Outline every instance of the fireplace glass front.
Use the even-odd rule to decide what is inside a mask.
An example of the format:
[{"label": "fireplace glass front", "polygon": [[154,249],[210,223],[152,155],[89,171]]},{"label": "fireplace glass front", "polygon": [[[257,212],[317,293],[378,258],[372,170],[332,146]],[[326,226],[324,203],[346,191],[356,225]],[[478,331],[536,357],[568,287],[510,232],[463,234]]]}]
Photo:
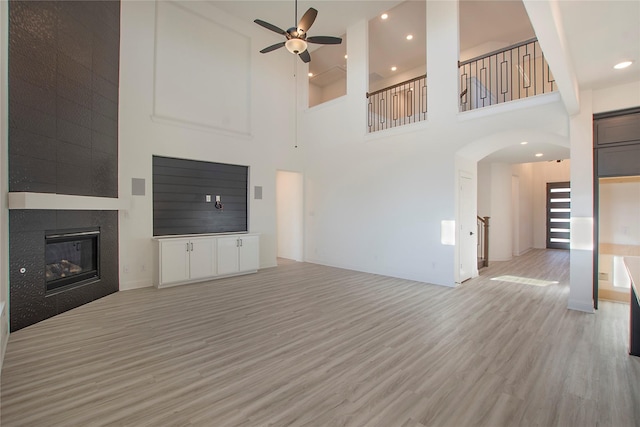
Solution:
[{"label": "fireplace glass front", "polygon": [[94,280],[99,278],[99,243],[100,229],[83,230],[83,231],[52,232],[45,234],[45,278],[47,292]]}]

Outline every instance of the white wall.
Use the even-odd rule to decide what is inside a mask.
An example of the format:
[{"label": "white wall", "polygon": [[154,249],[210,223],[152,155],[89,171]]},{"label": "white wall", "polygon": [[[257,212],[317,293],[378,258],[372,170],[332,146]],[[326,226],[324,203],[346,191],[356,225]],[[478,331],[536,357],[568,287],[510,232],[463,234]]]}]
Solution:
[{"label": "white wall", "polygon": [[363,96],[367,89],[367,22],[361,21],[348,29],[349,74],[347,96],[319,109],[310,109],[302,116],[306,159],[305,172],[305,256],[308,261],[450,286],[455,283],[457,253],[454,247],[443,245],[440,240],[440,225],[442,220],[456,220],[456,182],[459,170],[467,169],[457,159],[464,158],[475,162],[494,150],[520,142],[522,137],[531,141],[543,134],[554,141],[568,142],[567,116],[557,94],[521,101],[484,112],[458,112],[458,84],[457,63],[458,55],[457,4],[453,2],[427,2],[427,73],[432,83],[429,87],[428,121],[366,135],[366,101]]},{"label": "white wall", "polygon": [[[246,102],[235,105],[236,111],[249,106],[239,127],[229,123],[211,121],[192,109],[204,101],[189,103],[172,119],[150,118],[156,109],[154,75],[157,71],[155,57],[155,5],[151,2],[122,2],[120,132],[120,194],[129,197],[131,177],[147,179],[147,196],[131,198],[131,210],[120,214],[120,265],[130,265],[129,273],[121,275],[121,289],[151,285],[152,254],[151,158],[152,154],[249,165],[251,186],[262,185],[265,196],[263,200],[250,199],[250,231],[261,233],[261,267],[275,265],[277,243],[275,170],[305,170],[305,238],[306,260],[446,285],[455,283],[455,248],[440,244],[440,221],[456,219],[455,205],[456,153],[471,146],[469,159],[480,160],[484,153],[519,141],[508,138],[536,130],[561,140],[568,138],[568,118],[560,99],[554,94],[474,112],[458,113],[457,61],[458,57],[457,4],[453,2],[429,2],[426,21],[428,66],[430,83],[428,122],[366,136],[366,104],[363,95],[367,90],[367,21],[355,22],[348,30],[349,72],[347,78],[347,95],[319,108],[296,113],[290,106],[295,92],[291,64],[297,57],[260,55],[258,51],[263,42],[260,29],[227,15],[204,2],[182,3],[196,13],[182,14],[176,28],[190,27],[193,21],[211,31],[237,31],[249,37],[250,82]],[[184,70],[211,63],[213,54],[223,63],[238,54],[218,45],[216,53],[197,43],[184,53]],[[186,74],[191,89],[203,85],[206,94],[227,93],[206,76]],[[305,66],[297,62],[299,99],[308,99]],[[165,107],[173,92],[164,90],[164,98]],[[297,146],[295,118],[299,117]],[[591,151],[582,145],[574,150]],[[182,50],[168,48],[165,54]],[[160,67],[169,61],[158,61]]]},{"label": "white wall", "polygon": [[533,169],[534,163],[527,163],[523,164],[517,164],[512,166],[512,175],[518,178],[518,200],[516,201],[518,208],[519,226],[517,231],[518,235],[518,246],[512,249],[514,254],[518,256],[523,254],[533,248],[533,239],[534,235],[533,224]]},{"label": "white wall", "polygon": [[276,192],[277,204],[276,208],[277,224],[277,256],[283,258],[299,261],[303,261],[303,235],[304,231],[303,194],[304,183],[302,174],[297,172],[277,171],[276,182]]},{"label": "white wall", "polygon": [[[119,126],[120,196],[131,198],[131,209],[120,213],[120,290],[151,285],[155,261],[152,256],[152,155],[158,155],[250,166],[250,189],[257,185],[263,187],[263,200],[255,200],[251,190],[249,208],[249,227],[251,232],[260,233],[260,264],[262,268],[276,265],[276,169],[300,170],[302,151],[295,148],[294,83],[290,61],[296,57],[260,55],[256,46],[263,42],[263,34],[250,22],[242,22],[205,2],[181,2],[179,7],[173,4],[160,4],[162,22],[155,28],[155,2],[124,1],[122,5]],[[241,37],[234,44],[210,43],[203,39],[195,43],[187,29],[195,29],[209,35],[215,34]],[[131,196],[131,178],[146,179],[146,196]],[[222,105],[227,105],[236,117],[226,116]],[[204,72],[199,67],[209,70],[223,68],[228,71]],[[183,29],[186,34],[181,37],[174,36]],[[233,71],[238,64],[245,68]],[[153,76],[164,76],[155,82]],[[174,99],[179,108],[170,105]]]},{"label": "white wall", "polygon": [[611,243],[623,245],[629,245],[640,246],[640,181],[630,182],[619,182],[609,183],[605,180],[600,182],[599,191],[599,243]]},{"label": "white wall", "polygon": [[511,165],[504,163],[491,163],[491,216],[489,232],[490,240],[489,261],[506,261],[512,259],[512,202],[511,198],[512,194],[512,180]]}]

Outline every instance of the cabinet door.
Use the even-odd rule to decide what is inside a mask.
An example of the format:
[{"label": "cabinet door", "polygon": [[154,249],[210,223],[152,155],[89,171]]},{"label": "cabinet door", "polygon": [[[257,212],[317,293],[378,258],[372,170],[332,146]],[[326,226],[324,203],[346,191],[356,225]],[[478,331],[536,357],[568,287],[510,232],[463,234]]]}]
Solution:
[{"label": "cabinet door", "polygon": [[239,237],[240,241],[239,264],[239,271],[253,271],[259,269],[259,240],[258,236],[246,236],[242,237]]},{"label": "cabinet door", "polygon": [[215,265],[215,238],[203,238],[201,239],[192,239],[190,242],[190,279],[196,279],[215,276],[216,272]]},{"label": "cabinet door", "polygon": [[170,283],[189,280],[189,241],[186,239],[172,239],[160,242],[160,263],[161,269],[160,284]]},{"label": "cabinet door", "polygon": [[217,237],[217,271],[218,275],[231,274],[239,271],[239,241],[238,237],[235,236],[231,237]]}]

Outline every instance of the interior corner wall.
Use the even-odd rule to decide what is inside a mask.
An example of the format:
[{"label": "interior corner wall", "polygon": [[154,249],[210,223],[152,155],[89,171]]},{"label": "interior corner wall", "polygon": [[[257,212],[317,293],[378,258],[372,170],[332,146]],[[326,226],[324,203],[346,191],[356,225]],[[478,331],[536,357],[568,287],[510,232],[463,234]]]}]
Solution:
[{"label": "interior corner wall", "polygon": [[[8,241],[9,237],[8,228],[8,210],[7,201],[8,183],[7,179],[8,161],[8,90],[0,90],[0,194],[4,195],[0,199],[0,303],[3,307],[0,319],[0,372],[2,367],[9,336],[9,323],[8,318],[9,314],[8,282],[9,260]],[[0,4],[0,87],[8,88],[8,2],[3,0]]]},{"label": "interior corner wall", "polygon": [[487,162],[478,162],[477,167],[478,194],[477,203],[478,216],[484,217],[486,216],[491,217],[491,195],[492,191],[491,182],[491,163]]},{"label": "interior corner wall", "polygon": [[526,163],[513,165],[512,170],[513,175],[518,177],[519,185],[519,200],[517,201],[519,209],[519,230],[518,247],[514,249],[514,254],[521,255],[533,248],[533,238],[534,234],[533,227],[533,163]]},{"label": "interior corner wall", "polygon": [[492,215],[489,228],[490,242],[489,261],[507,261],[511,259],[513,254],[512,245],[512,194],[512,180],[511,165],[504,163],[491,163],[491,213]]},{"label": "interior corner wall", "polygon": [[[130,209],[120,212],[120,290],[152,286],[152,272],[159,262],[153,258],[152,231],[152,191],[146,191],[144,196],[131,194],[131,178],[144,179],[148,190],[152,184],[152,155],[249,166],[249,189],[260,185],[263,189],[263,199],[249,199],[249,232],[260,233],[260,268],[275,266],[277,253],[276,208],[276,170],[301,170],[303,147],[295,148],[295,107],[291,71],[292,57],[285,49],[263,56],[255,47],[264,44],[264,29],[234,17],[206,2],[175,2],[168,6],[181,12],[174,14],[156,8],[159,2],[124,1],[122,5],[121,22],[120,113],[120,172],[119,185],[122,196],[130,199]],[[227,63],[225,73],[238,73],[230,78],[242,87],[233,87],[241,96],[232,106],[239,116],[226,119],[223,113],[203,117],[200,106],[208,102],[218,102],[228,94],[229,82],[217,73],[218,80],[202,72],[202,64]],[[229,46],[224,43],[208,44],[202,40],[197,43],[189,43],[188,32],[176,34],[176,29],[199,29],[208,34],[238,34],[239,39]],[[172,81],[191,90],[179,94],[165,85]],[[160,13],[162,21],[156,33],[156,12]],[[169,105],[173,100],[180,106],[179,111]],[[179,68],[170,64],[181,60]],[[201,93],[207,93],[208,99],[201,99]],[[158,81],[153,80],[156,75],[164,76]],[[192,88],[203,88],[195,93]]]}]

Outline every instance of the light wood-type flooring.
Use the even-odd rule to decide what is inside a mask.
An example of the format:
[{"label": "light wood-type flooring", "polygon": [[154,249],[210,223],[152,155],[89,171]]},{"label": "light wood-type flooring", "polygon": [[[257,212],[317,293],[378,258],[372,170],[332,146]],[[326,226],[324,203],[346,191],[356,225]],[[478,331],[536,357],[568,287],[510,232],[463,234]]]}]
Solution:
[{"label": "light wood-type flooring", "polygon": [[[509,262],[493,263],[477,277],[454,289],[318,265],[290,262],[252,275],[159,290],[151,288],[120,292],[11,334],[1,379],[1,426],[370,426],[397,427],[442,426],[640,426],[640,360],[627,355],[629,305],[602,301],[596,315],[567,310],[569,252],[536,250]],[[513,276],[504,280],[489,280],[499,276]]]}]

